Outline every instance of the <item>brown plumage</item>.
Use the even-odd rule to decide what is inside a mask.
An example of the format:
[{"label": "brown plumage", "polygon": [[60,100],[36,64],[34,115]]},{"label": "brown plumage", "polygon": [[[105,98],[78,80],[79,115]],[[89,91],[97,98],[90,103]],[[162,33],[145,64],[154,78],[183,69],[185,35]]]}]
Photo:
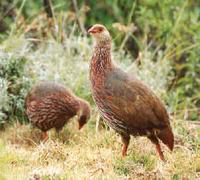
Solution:
[{"label": "brown plumage", "polygon": [[43,134],[43,139],[45,140],[48,138],[47,131],[52,128],[54,128],[58,131],[62,129],[62,128],[69,119],[78,114],[78,123],[80,130],[90,117],[90,107],[89,103],[82,99],[76,96],[71,92],[64,87],[63,85],[51,82],[41,82],[33,87],[27,95],[25,101],[25,106],[26,112],[30,121],[37,127],[42,130]]},{"label": "brown plumage", "polygon": [[123,142],[122,155],[126,155],[127,150],[129,143],[130,135],[137,136],[147,136],[156,146],[157,151],[161,159],[164,160],[164,156],[159,143],[159,138],[171,150],[173,150],[174,142],[174,137],[170,125],[168,113],[160,100],[147,86],[137,79],[118,68],[114,65],[111,59],[111,38],[109,33],[103,25],[96,24],[87,31],[94,36],[96,42],[90,66],[90,77],[93,97],[97,105],[101,115],[110,127],[120,134]]}]

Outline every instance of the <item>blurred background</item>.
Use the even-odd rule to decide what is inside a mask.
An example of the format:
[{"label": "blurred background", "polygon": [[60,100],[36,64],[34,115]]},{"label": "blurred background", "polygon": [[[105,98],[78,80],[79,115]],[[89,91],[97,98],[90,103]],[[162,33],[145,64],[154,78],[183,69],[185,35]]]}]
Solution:
[{"label": "blurred background", "polygon": [[[64,166],[69,174],[62,177],[88,177],[92,174],[84,168],[93,170],[96,178],[109,177],[124,178],[128,176],[136,178],[141,176],[147,179],[158,177],[162,179],[168,175],[172,179],[194,179],[199,178],[200,166],[200,125],[200,12],[200,0],[100,0],[0,0],[0,128],[5,131],[0,131],[0,170],[0,179],[3,173],[9,175],[11,167],[14,176],[5,176],[11,179],[21,178],[26,173],[25,180],[28,173],[41,166],[46,168],[50,165],[58,167],[60,176]],[[111,33],[113,41],[112,48],[113,59],[119,66],[132,75],[136,76],[148,84],[165,103],[170,114],[175,135],[176,146],[174,154],[166,153],[169,161],[165,167],[157,165],[154,152],[148,142],[132,140],[131,155],[125,159],[121,159],[112,154],[119,155],[120,141],[116,142],[115,134],[105,131],[98,133],[98,127],[96,123],[98,119],[98,113],[91,96],[89,80],[89,65],[92,54],[92,38],[87,35],[87,30],[92,24],[100,23],[106,26]],[[61,83],[73,90],[75,94],[89,101],[92,106],[92,117],[80,137],[72,124],[61,136],[68,136],[57,142],[35,147],[39,135],[28,126],[28,120],[24,111],[24,98],[31,87],[40,80],[50,80]],[[144,143],[148,148],[144,151]],[[93,136],[93,141],[88,137]],[[66,140],[69,136],[71,140]],[[74,168],[74,163],[78,166]],[[53,172],[50,168],[49,172]]]}]

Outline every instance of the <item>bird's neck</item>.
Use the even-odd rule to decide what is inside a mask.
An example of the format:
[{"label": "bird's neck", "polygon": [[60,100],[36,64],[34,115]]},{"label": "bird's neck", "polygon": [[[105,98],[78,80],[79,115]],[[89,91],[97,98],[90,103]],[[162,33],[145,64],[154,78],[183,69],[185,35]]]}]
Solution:
[{"label": "bird's neck", "polygon": [[93,76],[104,76],[106,72],[108,72],[113,68],[113,64],[111,58],[111,42],[106,42],[108,43],[98,43],[95,45],[92,60],[90,66],[90,75]]},{"label": "bird's neck", "polygon": [[84,99],[83,101],[80,97],[79,99],[79,103],[80,107],[79,106],[79,111],[81,111],[81,114],[79,115],[85,115],[89,114],[90,108],[89,109],[89,105]]}]

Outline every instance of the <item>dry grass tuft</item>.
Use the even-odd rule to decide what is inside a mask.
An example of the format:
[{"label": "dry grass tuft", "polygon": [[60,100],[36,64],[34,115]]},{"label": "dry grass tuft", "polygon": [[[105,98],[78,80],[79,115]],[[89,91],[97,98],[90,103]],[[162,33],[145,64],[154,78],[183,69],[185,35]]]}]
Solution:
[{"label": "dry grass tuft", "polygon": [[183,121],[178,119],[174,120],[174,131],[176,135],[176,144],[173,154],[166,147],[162,146],[164,151],[167,162],[163,163],[158,158],[155,151],[155,147],[145,137],[132,138],[128,152],[128,156],[124,158],[121,157],[121,141],[119,136],[110,130],[102,129],[97,132],[95,130],[95,123],[93,119],[80,131],[77,130],[77,121],[74,119],[65,127],[58,136],[54,130],[49,131],[50,139],[45,143],[40,142],[40,131],[28,125],[18,125],[16,124],[12,127],[8,127],[5,131],[0,133],[0,170],[1,168],[0,177],[2,179],[47,179],[112,179],[175,179],[196,179],[200,177],[200,152],[199,135],[194,137],[194,131],[200,131],[196,128],[191,131],[189,126]]}]

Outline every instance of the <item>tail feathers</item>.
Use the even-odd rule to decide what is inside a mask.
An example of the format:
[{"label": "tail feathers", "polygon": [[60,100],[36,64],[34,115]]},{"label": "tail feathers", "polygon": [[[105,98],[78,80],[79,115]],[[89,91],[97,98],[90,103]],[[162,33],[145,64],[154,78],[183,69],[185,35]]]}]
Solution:
[{"label": "tail feathers", "polygon": [[167,145],[168,148],[172,151],[174,147],[174,136],[172,131],[170,127],[168,127],[166,128],[161,131],[159,131],[161,132],[157,135],[160,140],[166,145]]}]

